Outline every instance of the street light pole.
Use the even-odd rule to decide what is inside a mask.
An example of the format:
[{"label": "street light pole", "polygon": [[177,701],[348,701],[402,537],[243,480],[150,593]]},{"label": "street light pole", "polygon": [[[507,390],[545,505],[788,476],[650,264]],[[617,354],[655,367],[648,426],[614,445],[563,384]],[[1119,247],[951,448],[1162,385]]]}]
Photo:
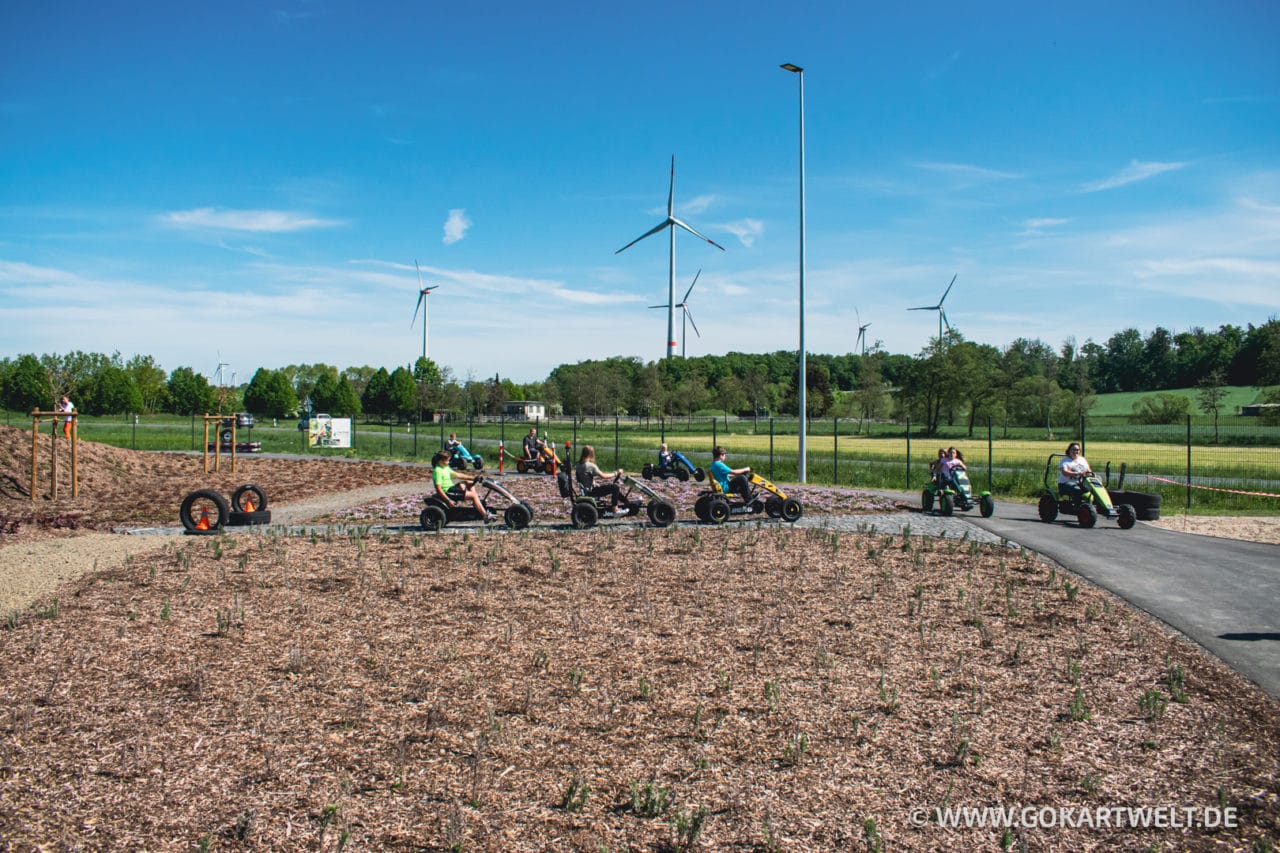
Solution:
[{"label": "street light pole", "polygon": [[799,246],[799,358],[798,397],[799,419],[798,482],[807,483],[807,373],[804,325],[805,314],[804,303],[805,241],[805,153],[803,68],[786,62],[779,67],[797,75],[799,83],[799,110],[800,188],[799,203],[800,207],[799,222],[800,227]]}]

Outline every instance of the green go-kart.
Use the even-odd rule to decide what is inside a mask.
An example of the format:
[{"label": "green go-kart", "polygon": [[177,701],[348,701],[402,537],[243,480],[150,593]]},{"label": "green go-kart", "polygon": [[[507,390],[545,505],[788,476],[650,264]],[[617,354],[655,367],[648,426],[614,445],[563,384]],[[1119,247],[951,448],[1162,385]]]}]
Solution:
[{"label": "green go-kart", "polygon": [[1044,489],[1038,503],[1038,513],[1041,520],[1047,523],[1053,522],[1060,514],[1074,517],[1082,529],[1095,527],[1099,516],[1116,519],[1119,527],[1126,531],[1136,524],[1136,512],[1130,504],[1125,503],[1113,505],[1110,494],[1100,478],[1092,472],[1080,477],[1081,492],[1078,496],[1061,492],[1056,484],[1057,468],[1055,460],[1064,458],[1065,454],[1054,453],[1048,457],[1044,477]]},{"label": "green go-kart", "polygon": [[930,480],[921,493],[921,504],[923,512],[931,512],[936,501],[939,514],[943,516],[950,516],[956,511],[968,511],[977,507],[982,517],[987,518],[993,516],[995,509],[994,499],[989,491],[982,491],[975,502],[970,482],[965,469],[957,468],[950,472],[950,479],[942,481]]}]

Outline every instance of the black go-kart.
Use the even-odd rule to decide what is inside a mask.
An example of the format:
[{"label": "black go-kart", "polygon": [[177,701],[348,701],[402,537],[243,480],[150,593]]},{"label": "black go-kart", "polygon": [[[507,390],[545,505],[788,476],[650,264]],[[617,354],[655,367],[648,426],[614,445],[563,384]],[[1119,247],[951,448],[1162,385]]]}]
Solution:
[{"label": "black go-kart", "polygon": [[497,482],[478,475],[473,482],[476,487],[482,490],[481,503],[487,509],[484,515],[479,514],[470,500],[465,498],[465,484],[456,482],[446,493],[454,503],[447,503],[434,493],[424,499],[425,505],[419,516],[421,529],[428,531],[439,531],[449,523],[473,521],[483,521],[487,523],[490,515],[497,515],[495,508],[490,505],[495,493],[506,501],[507,505],[500,513],[505,525],[512,530],[521,530],[528,526],[534,517],[532,507],[526,502],[522,501]]},{"label": "black go-kart", "polygon": [[1048,457],[1044,477],[1044,489],[1038,503],[1038,514],[1041,520],[1047,523],[1053,522],[1060,513],[1075,518],[1082,529],[1095,527],[1099,515],[1109,518],[1116,518],[1119,528],[1126,530],[1133,528],[1137,519],[1134,507],[1127,503],[1113,504],[1109,491],[1096,474],[1090,473],[1079,478],[1081,492],[1079,496],[1063,494],[1050,483],[1052,477],[1056,479],[1057,467],[1053,460],[1063,458],[1064,454],[1054,454]]},{"label": "black go-kart", "polygon": [[733,515],[766,513],[770,517],[794,523],[802,516],[803,508],[799,500],[788,496],[774,484],[753,472],[733,476],[729,482],[729,492],[725,492],[714,477],[709,478],[712,489],[703,493],[695,502],[694,510],[697,518],[702,521],[721,525]]},{"label": "black go-kart", "polygon": [[[629,476],[614,478],[620,485],[626,487],[623,493],[623,500],[618,507],[618,512],[625,516],[637,516],[642,509],[646,510],[650,522],[657,527],[667,527],[677,519],[675,507],[643,483]],[[574,479],[572,472],[562,468],[557,475],[557,485],[561,496],[571,502],[570,519],[574,529],[584,529],[594,527],[601,517],[611,510],[611,501],[606,497],[595,497],[583,494]],[[634,495],[638,493],[648,500],[642,500]]]},{"label": "black go-kart", "polygon": [[687,482],[691,476],[698,482],[703,482],[707,474],[703,468],[694,466],[682,453],[672,452],[672,460],[668,465],[647,463],[642,468],[643,479],[650,480],[657,478],[664,479],[674,477],[681,482]]}]

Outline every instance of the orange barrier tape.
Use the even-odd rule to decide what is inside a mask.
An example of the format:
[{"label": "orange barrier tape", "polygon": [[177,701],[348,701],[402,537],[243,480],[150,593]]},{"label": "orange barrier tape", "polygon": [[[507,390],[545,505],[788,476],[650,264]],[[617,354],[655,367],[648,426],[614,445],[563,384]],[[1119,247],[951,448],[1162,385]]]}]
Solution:
[{"label": "orange barrier tape", "polygon": [[1280,494],[1248,491],[1211,487],[1186,483],[1172,480],[1153,475],[1147,474],[1147,478],[1185,488],[1188,487],[1195,489],[1206,490],[1225,493],[1253,496],[1280,498]]}]

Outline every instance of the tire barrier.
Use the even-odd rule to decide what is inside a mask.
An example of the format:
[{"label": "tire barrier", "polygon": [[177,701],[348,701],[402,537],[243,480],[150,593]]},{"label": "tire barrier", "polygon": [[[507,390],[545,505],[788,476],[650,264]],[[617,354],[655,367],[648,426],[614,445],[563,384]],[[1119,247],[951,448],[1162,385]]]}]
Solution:
[{"label": "tire barrier", "polygon": [[228,527],[262,525],[271,524],[271,514],[267,507],[267,497],[263,489],[253,484],[244,484],[236,490],[229,501],[213,489],[199,489],[188,494],[179,506],[179,519],[187,535],[214,535]]},{"label": "tire barrier", "polygon": [[1160,520],[1162,495],[1155,493],[1115,489],[1109,492],[1113,505],[1127,504],[1133,507],[1137,520],[1150,521]]}]

